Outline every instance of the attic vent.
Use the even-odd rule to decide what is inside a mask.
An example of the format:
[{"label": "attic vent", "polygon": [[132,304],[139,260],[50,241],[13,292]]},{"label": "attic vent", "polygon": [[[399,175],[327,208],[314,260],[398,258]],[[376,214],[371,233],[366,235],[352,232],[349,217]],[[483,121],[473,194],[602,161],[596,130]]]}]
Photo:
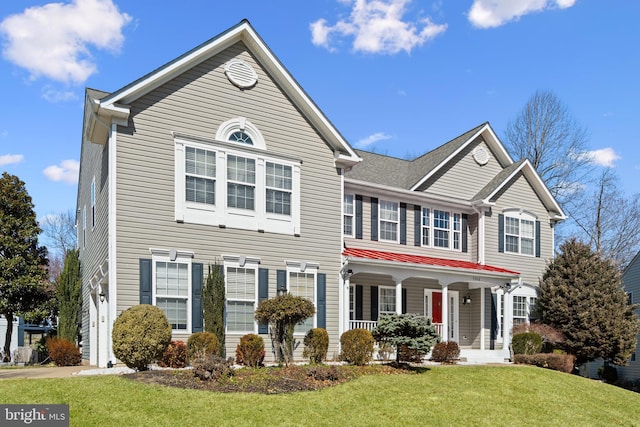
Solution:
[{"label": "attic vent", "polygon": [[225,73],[230,82],[236,86],[242,89],[253,87],[257,83],[258,77],[255,71],[251,65],[241,60],[230,60],[225,66]]},{"label": "attic vent", "polygon": [[489,154],[487,151],[484,147],[478,146],[473,151],[473,157],[476,162],[480,165],[485,165],[488,163],[489,159]]}]

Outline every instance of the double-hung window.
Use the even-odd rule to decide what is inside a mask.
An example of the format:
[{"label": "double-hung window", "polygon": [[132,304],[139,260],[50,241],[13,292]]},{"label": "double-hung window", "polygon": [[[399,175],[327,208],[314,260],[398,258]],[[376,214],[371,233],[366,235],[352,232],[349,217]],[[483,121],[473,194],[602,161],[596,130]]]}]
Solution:
[{"label": "double-hung window", "polygon": [[82,222],[83,220],[82,229],[82,248],[84,249],[86,246],[86,222],[87,224],[86,215],[86,204],[83,208],[83,217]]},{"label": "double-hung window", "polygon": [[398,241],[399,203],[395,202],[380,200],[379,205],[379,218],[380,240],[396,242]]},{"label": "double-hung window", "polygon": [[215,195],[216,177],[216,152],[187,146],[184,151],[185,165],[185,198],[187,202],[199,203],[209,205],[215,205],[216,201]]},{"label": "double-hung window", "polygon": [[517,212],[513,213],[506,213],[504,217],[504,248],[505,252],[516,253],[533,256],[535,252],[535,218],[525,213]]},{"label": "double-hung window", "polygon": [[354,236],[354,214],[355,210],[354,205],[354,196],[351,194],[345,194],[343,201],[343,234],[346,236]]},{"label": "double-hung window", "polygon": [[527,316],[527,296],[513,296],[513,324],[516,325],[521,324],[527,322],[528,317]]},{"label": "double-hung window", "polygon": [[385,287],[381,286],[378,288],[379,294],[379,315],[388,314],[396,314],[396,289],[392,287]]},{"label": "double-hung window", "polygon": [[[288,290],[290,294],[308,299],[315,304],[317,268],[306,267],[304,271],[297,269],[290,269],[288,272]],[[296,325],[294,331],[296,333],[304,334],[314,327],[314,318],[312,317],[307,319],[301,324]]]},{"label": "double-hung window", "polygon": [[433,212],[433,231],[434,229],[433,245],[434,247],[445,248],[449,249],[450,239],[450,213],[446,211],[434,209]]},{"label": "double-hung window", "polygon": [[254,315],[257,290],[257,268],[253,266],[237,267],[227,266],[225,275],[226,287],[226,327],[227,332],[253,333],[255,329]]},{"label": "double-hung window", "polygon": [[269,213],[291,216],[292,193],[293,183],[292,167],[291,166],[270,162],[266,162],[266,211]]},{"label": "double-hung window", "polygon": [[163,310],[173,330],[180,331],[188,331],[189,325],[189,315],[190,275],[190,263],[184,262],[159,261],[157,260],[154,267],[155,289],[154,295],[155,299],[155,305]]},{"label": "double-hung window", "polygon": [[422,246],[430,246],[430,235],[431,235],[430,231],[431,227],[430,212],[430,208],[422,208],[422,219],[421,224]]},{"label": "double-hung window", "polygon": [[95,192],[95,176],[92,180],[91,185],[91,222],[92,230],[94,226],[95,228],[95,201],[96,197]]},{"label": "double-hung window", "polygon": [[227,157],[227,203],[229,208],[233,208],[250,210],[254,210],[256,174],[256,168],[255,159],[241,157],[229,154]]}]

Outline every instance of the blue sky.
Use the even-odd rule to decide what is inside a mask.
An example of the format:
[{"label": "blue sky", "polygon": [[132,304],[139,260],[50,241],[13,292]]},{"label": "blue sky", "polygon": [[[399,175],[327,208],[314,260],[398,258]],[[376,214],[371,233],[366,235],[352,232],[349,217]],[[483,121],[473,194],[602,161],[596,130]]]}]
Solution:
[{"label": "blue sky", "polygon": [[399,157],[419,155],[488,120],[499,137],[536,90],[552,90],[568,108],[574,119],[589,130],[589,145],[600,167],[615,167],[627,195],[640,192],[640,158],[635,137],[639,124],[640,75],[639,32],[640,2],[629,0],[598,1],[594,0],[472,0],[460,1],[362,0],[266,1],[260,0],[155,2],[135,0],[62,0],[57,3],[33,0],[0,1],[0,109],[0,168],[25,180],[39,217],[75,209],[84,87],[113,92],[246,18],[331,121],[353,146]]}]

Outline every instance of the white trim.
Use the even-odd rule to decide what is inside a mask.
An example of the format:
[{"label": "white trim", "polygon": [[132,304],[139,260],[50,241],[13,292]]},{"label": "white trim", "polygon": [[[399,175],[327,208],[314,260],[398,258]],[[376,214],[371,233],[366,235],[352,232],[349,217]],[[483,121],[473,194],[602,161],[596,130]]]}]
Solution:
[{"label": "white trim", "polygon": [[[254,270],[254,288],[253,309],[254,313],[258,305],[259,293],[259,270],[260,258],[252,257],[229,255],[223,255],[223,259],[225,287],[225,310],[228,314],[228,309],[226,308],[230,299],[229,296],[227,278],[228,280],[228,268],[232,268],[250,270]],[[242,335],[248,333],[258,333],[258,323],[253,319],[253,327],[251,330],[243,331],[228,331],[228,322],[225,318],[225,333],[229,335],[237,334],[238,335]],[[250,302],[247,300],[233,298],[232,301],[245,302]]]},{"label": "white trim", "polygon": [[[223,141],[233,144],[237,144],[244,147],[249,146],[259,149],[267,150],[266,143],[259,129],[244,117],[238,117],[227,120],[218,127],[215,137],[216,140]],[[251,137],[253,145],[243,145],[236,142],[229,141],[230,135],[236,131],[240,131],[244,132]]]},{"label": "white trim", "polygon": [[[343,237],[355,237],[355,193],[345,193],[343,188],[342,191],[342,226],[341,224]],[[351,217],[351,233],[347,235],[344,231],[345,223],[345,217]],[[349,214],[345,212],[345,209],[348,205],[345,200],[346,197],[351,197],[351,203],[352,213]]]},{"label": "white trim", "polygon": [[[378,289],[378,305],[377,309],[378,311],[378,319],[380,319],[381,315],[386,314],[397,314],[398,306],[398,301],[396,289],[396,286],[387,286],[379,285],[377,289]],[[381,296],[383,289],[390,291],[393,295],[394,299],[394,311],[382,311],[381,308],[382,303]]]},{"label": "white trim", "polygon": [[[291,273],[308,274],[313,276],[313,294],[311,300],[316,308],[317,306],[317,279],[319,264],[314,262],[298,261],[285,261],[287,267],[286,270],[286,277],[287,291],[293,295],[297,295],[291,292],[291,286],[290,277]],[[311,329],[317,327],[317,310],[312,319]],[[297,336],[305,335],[306,331],[304,332],[293,332]]]},{"label": "white trim", "polygon": [[[108,209],[109,214],[108,221],[108,242],[109,278],[108,294],[109,308],[108,336],[111,336],[113,325],[117,317],[118,287],[117,267],[118,261],[116,256],[117,252],[117,232],[116,228],[117,210],[117,150],[117,124],[111,125],[111,133],[108,142],[108,180],[109,184]],[[107,359],[115,363],[116,359],[112,349],[112,340],[108,339]],[[106,367],[107,365],[100,358],[100,363],[101,367]]]},{"label": "white trim", "polygon": [[[377,204],[378,212],[378,240],[382,242],[386,242],[399,243],[400,239],[400,202],[383,199],[379,199]],[[396,220],[382,219],[382,203],[395,204],[396,206],[395,212],[396,216]],[[395,229],[396,239],[388,239],[382,238],[382,222],[391,223],[395,223]]]},{"label": "white trim", "polygon": [[172,333],[179,334],[188,334],[192,333],[192,303],[193,299],[192,268],[192,260],[195,254],[190,251],[184,251],[156,249],[150,249],[152,256],[152,305],[157,306],[157,263],[160,262],[171,264],[187,264],[187,292],[186,296],[178,296],[162,295],[162,297],[179,299],[186,301],[187,314],[186,325],[186,329],[172,329]]},{"label": "white trim", "polygon": [[92,231],[95,227],[95,222],[96,216],[95,218],[96,210],[96,194],[95,179],[95,175],[94,175],[91,182],[90,191],[91,213],[91,229]]}]

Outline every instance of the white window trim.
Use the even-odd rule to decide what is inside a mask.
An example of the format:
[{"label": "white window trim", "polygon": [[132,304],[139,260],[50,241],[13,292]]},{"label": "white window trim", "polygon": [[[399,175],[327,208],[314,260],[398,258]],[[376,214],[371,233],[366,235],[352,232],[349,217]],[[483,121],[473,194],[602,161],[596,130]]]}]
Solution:
[{"label": "white window trim", "polygon": [[[300,210],[301,194],[300,187],[301,161],[289,156],[270,154],[254,148],[233,143],[214,141],[198,138],[174,135],[175,151],[175,187],[175,221],[182,222],[292,235],[300,235]],[[185,146],[216,152],[215,206],[201,203],[186,202],[185,193]],[[233,155],[256,160],[256,176],[254,210],[227,208],[227,155]],[[286,165],[292,168],[291,211],[291,216],[266,212],[266,162]]]},{"label": "white window trim", "polygon": [[[420,212],[421,218],[421,229],[420,241],[422,247],[427,247],[439,250],[444,250],[458,252],[462,252],[462,246],[463,234],[467,231],[463,229],[462,218],[462,212],[454,211],[436,206],[431,206],[422,208]],[[449,213],[449,227],[447,231],[449,232],[448,247],[434,246],[434,239],[436,228],[434,225],[435,221],[434,211],[439,211]],[[429,210],[429,224],[424,226],[423,222],[424,217],[423,213],[424,209]],[[429,241],[425,244],[422,233],[425,228],[429,228]],[[454,225],[454,218],[457,214],[459,218],[460,229],[455,232]],[[459,239],[459,247],[454,249],[454,235],[458,233]],[[441,228],[437,228],[437,230],[445,230]]]},{"label": "white window trim", "polygon": [[[222,255],[224,268],[225,290],[225,295],[228,295],[227,280],[227,268],[236,268],[255,269],[255,281],[253,307],[253,311],[257,310],[259,286],[259,270],[260,258],[251,256],[229,255]],[[228,326],[225,319],[225,333],[231,335],[243,335],[247,333],[258,333],[258,325],[254,318],[253,330],[241,331],[228,331]],[[225,296],[225,307],[230,298],[226,297]],[[233,299],[233,301],[245,301],[247,300]]]},{"label": "white window trim", "polygon": [[[380,199],[378,203],[378,240],[384,242],[399,243],[400,239],[400,203],[396,201],[392,201],[384,199]],[[396,213],[397,219],[396,221],[383,219],[381,214],[382,210],[382,202],[396,204]],[[394,240],[386,239],[382,238],[382,222],[391,223],[395,223],[396,229],[396,239]]]},{"label": "white window trim", "polygon": [[229,141],[230,135],[237,131],[241,131],[250,136],[253,143],[250,147],[266,150],[265,140],[259,130],[248,120],[244,117],[237,117],[226,121],[220,125],[216,133],[215,139],[219,141]]},{"label": "white window trim", "polygon": [[187,275],[188,285],[186,301],[187,301],[187,327],[185,330],[179,329],[172,329],[172,332],[178,334],[187,334],[192,333],[192,260],[194,256],[194,252],[190,251],[184,251],[160,249],[151,249],[152,257],[152,304],[157,307],[156,298],[157,293],[156,291],[157,287],[156,278],[156,266],[157,262],[177,263],[187,264]]},{"label": "white window trim", "polygon": [[85,249],[86,247],[86,222],[87,224],[86,216],[86,205],[84,205],[83,210],[83,216],[82,235],[82,248]]},{"label": "white window trim", "polygon": [[[396,288],[388,286],[378,286],[378,318],[385,314],[397,314],[397,302],[398,304],[396,293]],[[389,290],[392,294],[394,298],[394,311],[382,311],[382,299],[381,297],[382,293],[382,289]]]},{"label": "white window trim", "polygon": [[[287,292],[291,292],[291,285],[289,279],[291,273],[299,273],[312,274],[314,278],[313,298],[312,301],[315,307],[317,308],[317,281],[318,277],[319,263],[310,261],[294,261],[289,260],[285,261],[287,267],[286,270]],[[312,318],[312,328],[317,328],[317,310],[316,311]],[[300,337],[306,334],[302,332],[296,332],[293,334]]]},{"label": "white window trim", "polygon": [[[342,208],[343,216],[343,235],[347,237],[355,237],[355,194],[345,193],[343,196],[343,210]],[[351,218],[351,234],[344,233],[344,223],[345,225],[344,218],[349,217]],[[351,197],[351,203],[350,203],[352,210],[352,214],[346,213],[346,209],[345,209],[348,204],[345,200],[347,197]]]},{"label": "white window trim", "polygon": [[[504,253],[520,255],[528,257],[536,257],[536,226],[537,216],[522,209],[508,209],[503,211],[504,219],[504,225],[503,223],[504,231],[503,241],[504,249]],[[507,250],[507,236],[515,236],[515,235],[507,233],[507,228],[506,224],[507,218],[513,218],[518,220],[519,233],[518,236],[518,251],[516,252]],[[522,248],[523,231],[522,222],[523,220],[533,222],[532,252],[531,254],[523,253]]]},{"label": "white window trim", "polygon": [[90,189],[91,195],[91,211],[92,231],[95,226],[95,213],[96,215],[95,209],[96,203],[95,182],[95,175],[92,180]]}]

